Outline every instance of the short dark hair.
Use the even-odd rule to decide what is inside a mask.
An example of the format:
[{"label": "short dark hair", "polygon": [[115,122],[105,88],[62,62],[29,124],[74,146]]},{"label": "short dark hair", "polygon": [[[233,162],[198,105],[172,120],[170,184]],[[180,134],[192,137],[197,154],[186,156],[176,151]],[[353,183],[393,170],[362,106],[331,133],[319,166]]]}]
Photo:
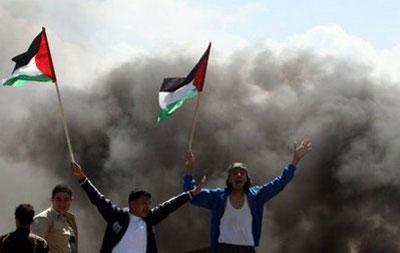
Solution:
[{"label": "short dark hair", "polygon": [[73,196],[72,191],[70,187],[64,184],[59,184],[55,186],[52,191],[52,198],[54,198],[54,197],[57,193],[64,192],[70,195],[71,198]]},{"label": "short dark hair", "polygon": [[151,194],[150,193],[140,189],[135,189],[130,192],[128,200],[129,202],[134,201],[138,199],[142,196],[149,198],[151,198]]},{"label": "short dark hair", "polygon": [[19,221],[20,224],[24,226],[28,226],[32,223],[34,215],[34,210],[32,205],[28,204],[21,204],[17,206],[15,210],[15,219]]}]

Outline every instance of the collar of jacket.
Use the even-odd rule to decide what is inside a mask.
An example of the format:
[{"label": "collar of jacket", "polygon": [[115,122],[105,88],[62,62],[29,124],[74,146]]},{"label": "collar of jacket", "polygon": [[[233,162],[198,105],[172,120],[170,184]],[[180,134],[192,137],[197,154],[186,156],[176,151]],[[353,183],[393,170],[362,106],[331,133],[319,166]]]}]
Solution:
[{"label": "collar of jacket", "polygon": [[58,218],[56,219],[63,218],[67,218],[69,220],[74,220],[75,216],[70,212],[65,213],[65,215],[60,214],[60,213],[53,208],[53,206],[50,207],[50,211],[49,214],[54,218]]}]

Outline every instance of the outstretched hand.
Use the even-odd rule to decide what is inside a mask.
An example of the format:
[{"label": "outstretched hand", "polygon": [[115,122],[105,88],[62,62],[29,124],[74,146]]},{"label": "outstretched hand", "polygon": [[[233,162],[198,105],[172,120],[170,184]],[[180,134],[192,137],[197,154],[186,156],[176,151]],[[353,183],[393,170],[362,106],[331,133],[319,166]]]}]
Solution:
[{"label": "outstretched hand", "polygon": [[83,171],[80,165],[74,161],[71,165],[72,169],[72,175],[80,181],[84,180],[86,177],[86,176]]},{"label": "outstretched hand", "polygon": [[199,194],[204,186],[205,186],[207,181],[207,177],[205,176],[203,176],[200,182],[194,189],[190,191],[193,196],[195,196]]},{"label": "outstretched hand", "polygon": [[307,153],[308,153],[312,150],[312,146],[311,141],[307,139],[303,139],[300,144],[294,143],[294,152],[292,164],[297,167],[298,163],[304,158]]},{"label": "outstretched hand", "polygon": [[185,175],[190,175],[192,171],[194,163],[194,155],[191,150],[187,150],[189,151],[186,151],[185,156],[184,166],[185,170]]}]

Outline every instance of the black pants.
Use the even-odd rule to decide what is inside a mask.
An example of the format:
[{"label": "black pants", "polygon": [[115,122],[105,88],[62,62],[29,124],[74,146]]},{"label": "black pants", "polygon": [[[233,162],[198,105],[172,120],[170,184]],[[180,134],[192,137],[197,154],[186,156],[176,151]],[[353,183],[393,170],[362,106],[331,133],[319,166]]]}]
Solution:
[{"label": "black pants", "polygon": [[219,243],[217,247],[217,253],[256,253],[255,248],[251,246],[244,246],[228,244],[223,243]]}]

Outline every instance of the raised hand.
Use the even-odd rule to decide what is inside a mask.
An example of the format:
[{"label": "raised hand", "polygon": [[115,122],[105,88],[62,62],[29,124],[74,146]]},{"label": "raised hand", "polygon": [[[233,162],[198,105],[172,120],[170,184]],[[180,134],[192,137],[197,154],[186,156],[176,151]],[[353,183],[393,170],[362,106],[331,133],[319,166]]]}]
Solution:
[{"label": "raised hand", "polygon": [[307,153],[308,153],[312,150],[312,146],[311,141],[307,139],[303,139],[300,144],[294,143],[294,152],[292,164],[297,167],[298,163],[304,158]]},{"label": "raised hand", "polygon": [[184,167],[185,165],[185,175],[190,175],[193,168],[194,162],[194,155],[191,150],[187,150],[189,151],[186,151],[185,156]]},{"label": "raised hand", "polygon": [[207,181],[207,177],[205,176],[203,176],[199,184],[192,190],[191,189],[191,194],[194,196],[198,195],[201,191],[204,186],[205,186]]},{"label": "raised hand", "polygon": [[86,177],[86,176],[83,171],[80,165],[74,161],[71,165],[72,169],[72,175],[78,179],[80,181],[84,180]]}]

